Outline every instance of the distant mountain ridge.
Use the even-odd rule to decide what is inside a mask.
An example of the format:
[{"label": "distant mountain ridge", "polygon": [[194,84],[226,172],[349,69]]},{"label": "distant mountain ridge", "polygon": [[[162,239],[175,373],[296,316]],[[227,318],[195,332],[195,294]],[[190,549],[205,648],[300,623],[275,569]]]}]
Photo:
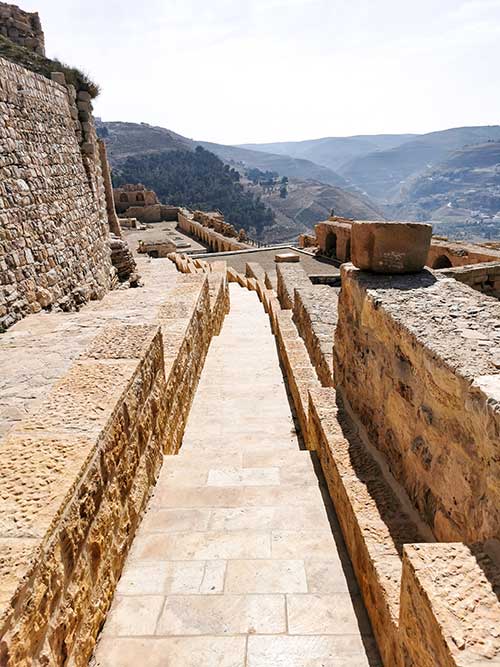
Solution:
[{"label": "distant mountain ridge", "polygon": [[311,179],[320,181],[327,184],[342,187],[349,187],[348,182],[336,172],[329,168],[302,158],[297,158],[283,154],[275,154],[262,151],[257,151],[226,145],[217,144],[209,142],[200,141],[196,143],[213,152],[225,161],[236,165],[240,164],[250,168],[254,167],[264,171],[275,171],[281,176],[306,180]]},{"label": "distant mountain ridge", "polygon": [[[167,129],[142,123],[112,122],[97,121],[97,130],[106,142],[110,162],[116,174],[126,166],[126,173],[131,176],[133,172],[127,163],[129,158],[145,158],[134,167],[144,182],[161,190],[154,160],[144,160],[169,151],[181,151],[194,152],[198,145],[209,151],[244,175],[247,170],[254,167],[264,171],[273,171],[290,179],[289,197],[285,199],[272,195],[266,196],[257,188],[252,188],[247,182],[246,189],[260,195],[264,203],[276,213],[277,221],[269,228],[254,230],[260,240],[268,242],[296,239],[299,233],[311,230],[314,224],[328,216],[332,207],[338,215],[353,217],[383,219],[383,213],[378,206],[357,192],[349,192],[346,188],[347,182],[332,170],[307,160],[200,141],[193,141]],[[162,173],[165,180],[171,178],[163,164]]]},{"label": "distant mountain ridge", "polygon": [[[358,135],[351,137],[328,137],[298,142],[285,142],[231,146],[191,140],[167,129],[146,124],[112,122],[98,124],[99,131],[105,133],[111,163],[117,165],[129,156],[176,150],[193,151],[199,144],[243,174],[251,168],[275,172],[290,179],[289,199],[281,199],[273,193],[261,193],[263,198],[274,210],[287,238],[310,227],[334,208],[337,214],[364,219],[368,217],[384,219],[432,220],[440,233],[459,234],[458,238],[466,238],[474,225],[474,238],[480,239],[484,229],[484,238],[500,237],[500,223],[496,217],[499,192],[498,175],[500,163],[496,144],[500,143],[500,125],[453,128],[420,135],[406,134]],[[279,239],[281,232],[274,223],[272,237]]]},{"label": "distant mountain ridge", "polygon": [[386,134],[384,135],[358,135],[347,137],[327,137],[316,139],[291,142],[282,142],[262,144],[242,144],[237,147],[246,149],[269,152],[299,158],[306,159],[334,170],[338,169],[354,158],[380,150],[388,150],[419,136],[415,134]]},{"label": "distant mountain ridge", "polygon": [[396,212],[401,215],[409,216],[413,219],[432,220],[446,224],[450,230],[467,222],[483,225],[485,238],[494,238],[500,230],[500,141],[490,141],[485,143],[467,146],[451,153],[443,161],[408,181],[402,193],[401,200],[396,206]]},{"label": "distant mountain ridge", "polygon": [[339,169],[340,174],[370,196],[381,202],[393,202],[399,200],[406,181],[445,159],[450,152],[461,149],[469,144],[485,143],[489,140],[500,140],[500,126],[456,128],[425,134],[388,150],[378,151],[354,158]]}]

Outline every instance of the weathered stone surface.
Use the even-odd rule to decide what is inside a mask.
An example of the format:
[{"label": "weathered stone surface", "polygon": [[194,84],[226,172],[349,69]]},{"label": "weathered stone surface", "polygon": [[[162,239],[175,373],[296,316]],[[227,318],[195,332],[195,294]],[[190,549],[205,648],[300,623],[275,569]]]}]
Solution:
[{"label": "weathered stone surface", "polygon": [[496,298],[500,298],[500,261],[482,262],[475,264],[465,265],[449,268],[438,269],[437,273],[442,276],[453,278],[465,284],[482,293]]},{"label": "weathered stone surface", "polygon": [[320,253],[325,256],[337,259],[341,262],[347,262],[351,260],[351,232],[352,220],[340,218],[334,216],[330,220],[319,223],[315,225],[316,244]]},{"label": "weathered stone surface", "polygon": [[320,285],[312,285],[308,287],[302,287],[295,289],[295,298],[293,308],[293,319],[300,335],[304,341],[312,363],[323,386],[334,386],[333,371],[333,340],[337,319],[338,292],[334,288]]},{"label": "weathered stone surface", "polygon": [[253,246],[243,241],[238,240],[238,234],[232,226],[224,221],[220,214],[210,214],[197,211],[194,214],[185,209],[179,209],[178,218],[178,228],[190,236],[193,236],[208,246],[211,251],[217,252],[241,250],[247,249]]},{"label": "weathered stone surface", "polygon": [[41,55],[45,55],[45,46],[44,35],[38,13],[34,12],[33,13],[24,11],[15,5],[2,2],[0,2],[0,34],[4,35],[11,41],[21,46],[32,50]]},{"label": "weathered stone surface", "polygon": [[275,255],[275,262],[278,263],[298,263],[300,260],[300,256],[296,254],[292,253],[279,253]]},{"label": "weathered stone surface", "polygon": [[[107,241],[109,234],[100,164],[81,152],[75,132],[76,126],[71,114],[68,93],[59,84],[0,58],[0,104],[3,121],[0,125],[0,143],[2,147],[2,159],[0,166],[0,328],[7,328],[27,314],[41,308],[59,308],[66,310],[78,307],[81,301],[74,291],[82,288],[89,299],[101,298],[111,283],[111,265]],[[96,138],[93,126],[88,141],[94,145]]]},{"label": "weathered stone surface", "polygon": [[8,434],[0,446],[0,459],[5,458],[5,484],[0,499],[0,631],[3,641],[0,654],[6,667],[22,667],[33,664],[62,664],[69,659],[76,667],[84,667],[107,611],[129,547],[160,466],[163,450],[176,452],[212,334],[227,308],[224,274],[213,274],[217,280],[212,314],[207,276],[185,276],[160,308],[157,325],[114,325],[104,328],[37,409]]},{"label": "weathered stone surface", "polygon": [[415,272],[421,270],[426,263],[432,232],[432,226],[420,223],[400,222],[354,222],[351,229],[352,263],[361,270],[392,274]]},{"label": "weathered stone surface", "polygon": [[295,289],[301,287],[310,288],[311,284],[306,273],[300,264],[285,264],[277,264],[276,268],[277,280],[277,295],[282,308],[285,309],[292,309],[294,304],[295,296]]},{"label": "weathered stone surface", "polygon": [[500,496],[498,450],[500,415],[495,379],[500,374],[496,356],[500,347],[500,303],[453,280],[438,280],[428,270],[411,276],[389,277],[363,273],[347,265],[343,267],[338,324],[335,336],[334,359],[336,386],[341,386],[349,402],[365,428],[372,443],[380,450],[393,474],[404,486],[415,507],[440,540],[481,541],[498,536],[500,527]]},{"label": "weathered stone surface", "polygon": [[401,501],[386,480],[379,466],[367,450],[349,419],[338,409],[335,389],[330,388],[310,389],[309,404],[308,448],[316,450],[339,521],[384,663],[393,666],[403,665],[399,636],[399,599],[401,575],[401,563],[403,544],[424,541],[424,537],[406,511]]},{"label": "weathered stone surface", "polygon": [[[82,358],[30,419],[11,432],[0,448],[0,457],[7,457],[9,462],[2,466],[8,473],[5,491],[1,498],[2,534],[0,541],[0,561],[9,566],[1,570],[2,603],[0,629],[3,638],[2,655],[5,666],[26,665],[36,659],[41,664],[59,664],[72,654],[76,665],[84,665],[102,620],[149,491],[158,473],[161,457],[161,443],[165,426],[165,409],[159,404],[165,385],[161,338],[157,327],[135,329],[133,337],[142,338],[142,343],[119,366],[114,359],[108,366],[103,358]],[[90,410],[85,418],[82,408],[85,404]]]},{"label": "weathered stone surface", "polygon": [[500,567],[488,555],[488,545],[446,544],[422,544],[406,545],[404,549],[400,619],[402,645],[407,663],[427,667],[464,667],[494,665],[500,664],[500,602],[498,598],[500,583]]}]

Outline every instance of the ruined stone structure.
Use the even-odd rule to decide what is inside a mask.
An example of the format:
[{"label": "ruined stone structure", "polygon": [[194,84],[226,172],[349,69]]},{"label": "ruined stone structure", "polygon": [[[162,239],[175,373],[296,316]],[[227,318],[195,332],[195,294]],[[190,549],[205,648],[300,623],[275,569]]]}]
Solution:
[{"label": "ruined stone structure", "polygon": [[[426,263],[430,268],[440,271],[445,275],[456,279],[485,294],[498,298],[500,294],[500,280],[498,280],[497,265],[500,261],[500,250],[491,246],[483,246],[467,243],[449,241],[440,237],[433,237],[428,251]],[[315,225],[315,236],[303,235],[299,240],[300,247],[314,247],[322,255],[336,259],[341,263],[351,261],[351,246],[352,226],[354,221],[341,218],[333,217],[328,220]]]},{"label": "ruined stone structure", "polygon": [[38,13],[32,13],[24,11],[14,5],[0,2],[0,34],[5,36],[14,43],[32,50],[41,55],[45,55],[45,47],[44,34],[41,25]]},{"label": "ruined stone structure", "polygon": [[211,251],[216,252],[243,250],[253,247],[247,240],[240,240],[241,236],[232,225],[225,222],[221,213],[207,213],[200,211],[196,211],[192,213],[186,209],[180,209],[178,215],[178,226],[180,230],[204,243]]},{"label": "ruined stone structure", "polygon": [[[52,81],[0,59],[0,234],[1,315],[5,331],[0,342],[0,667],[161,667],[273,667],[277,665],[384,667],[494,667],[500,663],[500,314],[497,249],[432,240],[427,226],[332,219],[317,226],[314,246],[343,262],[340,271],[310,251],[276,248],[259,251],[218,214],[178,210],[178,228],[225,255],[136,257],[141,287],[108,291],[132,262],[115,213],[105,152],[96,140],[88,94],[70,88],[59,74]],[[444,255],[453,266],[435,266]]]},{"label": "ruined stone structure", "polygon": [[150,223],[173,220],[177,218],[178,209],[174,206],[163,205],[159,201],[155,192],[147,189],[143,184],[127,184],[115,189],[114,187],[113,194],[115,206],[117,213],[126,218],[135,218],[144,223]]},{"label": "ruined stone structure", "polygon": [[118,213],[122,213],[127,210],[130,206],[136,206],[142,208],[160,203],[155,192],[147,189],[143,184],[127,184],[121,187],[114,188],[113,193],[115,201],[115,207]]},{"label": "ruined stone structure", "polygon": [[101,298],[111,284],[111,264],[107,242],[109,231],[100,165],[95,159],[97,148],[95,132],[87,111],[80,111],[85,117],[85,137],[82,130],[77,106],[88,108],[90,103],[75,91],[0,58],[0,92],[4,122],[0,127],[0,140],[2,147],[0,194],[2,201],[0,239],[2,253],[0,259],[0,326],[6,328],[26,314],[51,306],[68,309],[94,298]]}]

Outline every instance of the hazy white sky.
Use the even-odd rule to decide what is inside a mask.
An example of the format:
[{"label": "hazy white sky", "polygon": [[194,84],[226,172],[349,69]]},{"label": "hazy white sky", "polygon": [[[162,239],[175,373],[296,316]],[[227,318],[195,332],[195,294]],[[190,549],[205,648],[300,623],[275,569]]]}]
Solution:
[{"label": "hazy white sky", "polygon": [[259,142],[371,133],[423,132],[463,125],[496,124],[500,123],[500,0],[142,0],[17,0],[21,8],[40,12],[48,54],[85,69],[103,88],[94,110],[105,120],[140,121],[169,128],[188,137],[226,143]]}]

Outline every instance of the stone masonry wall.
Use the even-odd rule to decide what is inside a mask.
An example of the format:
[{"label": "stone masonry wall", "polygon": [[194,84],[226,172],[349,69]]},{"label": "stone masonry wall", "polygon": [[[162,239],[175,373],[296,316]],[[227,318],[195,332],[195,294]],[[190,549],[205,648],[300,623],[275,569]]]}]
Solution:
[{"label": "stone masonry wall", "polygon": [[212,335],[217,332],[223,312],[214,320],[210,298],[226,311],[224,279],[211,289],[207,275],[188,275],[179,280],[160,305],[154,325],[111,324],[104,328],[35,411],[13,428],[0,443],[0,465],[4,471],[0,501],[0,666],[7,667],[87,666],[98,633],[104,621],[129,548],[165,454],[178,452],[186,421]]},{"label": "stone masonry wall", "polygon": [[[178,215],[178,225],[179,229],[203,243],[207,245],[211,251],[218,252],[244,250],[253,247],[249,244],[231,237],[227,236],[195,219],[192,213],[184,209],[180,209]],[[211,217],[207,214],[203,219]]]},{"label": "stone masonry wall", "polygon": [[436,270],[439,274],[459,281],[485,294],[496,298],[500,298],[500,261],[495,262],[485,262],[474,264]]},{"label": "stone masonry wall", "polygon": [[335,380],[362,423],[370,440],[382,453],[393,475],[404,487],[413,503],[439,541],[481,541],[500,536],[500,328],[500,303],[451,279],[438,279],[429,271],[403,276],[384,276],[364,273],[347,264],[342,267],[342,283],[334,348]]},{"label": "stone masonry wall", "polygon": [[45,78],[8,61],[0,58],[0,235],[0,328],[6,328],[25,315],[46,308],[59,307],[68,310],[92,298],[101,298],[110,285],[112,270],[107,242],[109,237],[104,189],[88,95]]}]

